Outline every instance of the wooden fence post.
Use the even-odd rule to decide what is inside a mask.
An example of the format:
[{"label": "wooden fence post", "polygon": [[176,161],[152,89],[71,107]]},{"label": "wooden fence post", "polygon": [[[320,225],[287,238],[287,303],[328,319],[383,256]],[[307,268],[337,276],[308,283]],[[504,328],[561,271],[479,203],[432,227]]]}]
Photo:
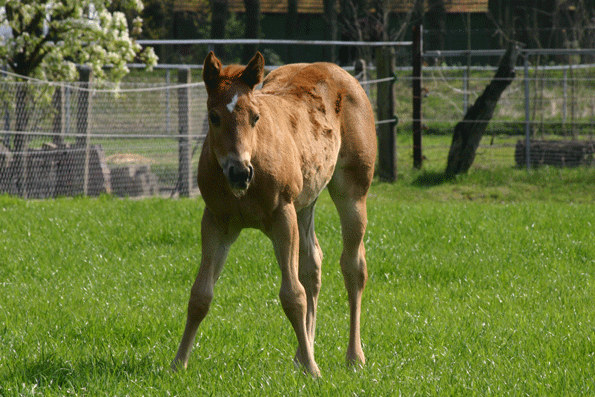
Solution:
[{"label": "wooden fence post", "polygon": [[[90,142],[90,133],[89,118],[91,110],[90,93],[88,90],[92,79],[92,73],[91,68],[83,67],[79,69],[79,80],[81,83],[80,87],[83,88],[78,92],[77,113],[76,121],[77,129],[76,143],[75,145],[78,151],[84,148],[84,158],[82,164],[77,164],[77,169],[82,166],[83,182],[83,195],[88,196],[89,176]],[[78,159],[80,157],[76,156],[74,157]]]},{"label": "wooden fence post", "polygon": [[[394,129],[396,122],[396,117],[394,113],[394,80],[387,81],[378,83],[377,94],[377,128],[379,157],[378,158],[378,175],[381,180],[391,182],[396,180],[397,174],[396,157],[397,159],[395,133]],[[394,65],[392,48],[388,47],[379,47],[376,49],[377,77],[379,79],[394,77]]]},{"label": "wooden fence post", "polygon": [[29,99],[28,82],[22,82],[17,84],[15,103],[15,129],[18,133],[14,137],[14,159],[11,165],[15,173],[16,181],[16,191],[22,198],[27,198],[28,157],[28,147],[29,135],[27,132],[28,122],[30,116],[28,106]]},{"label": "wooden fence post", "polygon": [[52,101],[55,112],[53,122],[53,143],[59,146],[64,146],[64,136],[66,128],[66,124],[65,122],[66,118],[65,103],[65,86],[57,86],[55,90]]},{"label": "wooden fence post", "polygon": [[413,63],[412,67],[413,71],[412,80],[413,112],[412,116],[413,120],[413,164],[415,168],[421,168],[422,164],[422,96],[421,92],[422,82],[422,25],[418,24],[413,27],[412,61]]},{"label": "wooden fence post", "polygon": [[[190,189],[192,185],[190,138],[191,125],[190,116],[190,88],[186,86],[178,88],[178,113],[179,135],[179,140],[178,185],[178,189],[180,197],[188,197],[190,194]],[[178,84],[189,84],[191,81],[191,73],[190,69],[178,69]]]},{"label": "wooden fence post", "polygon": [[[10,146],[11,134],[7,131],[10,131],[10,108],[7,101],[5,99],[2,104],[4,108],[4,129],[6,132],[2,139],[2,144],[7,148],[11,147]],[[7,71],[7,67],[4,65],[0,67],[1,71]]]}]

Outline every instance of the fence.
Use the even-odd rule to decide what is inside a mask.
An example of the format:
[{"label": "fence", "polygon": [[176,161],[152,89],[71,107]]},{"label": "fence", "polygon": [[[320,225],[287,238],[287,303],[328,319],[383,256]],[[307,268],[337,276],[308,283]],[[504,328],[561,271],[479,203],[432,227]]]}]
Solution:
[{"label": "fence", "polygon": [[[134,72],[119,88],[87,82],[63,84],[30,80],[24,84],[0,77],[0,192],[35,198],[110,193],[121,196],[176,195],[197,195],[196,172],[199,152],[206,133],[206,92],[201,82],[191,82],[189,68],[179,69],[176,82],[175,68],[184,65],[167,65],[152,72]],[[595,109],[594,65],[569,64],[540,66],[540,53],[526,53],[524,67],[519,65],[516,78],[501,99],[476,158],[475,166],[481,168],[510,167],[534,158],[532,154],[519,159],[519,142],[526,142],[528,130],[530,140],[566,142],[568,147],[539,149],[539,141],[532,144],[543,153],[534,159],[534,163],[548,163],[547,156],[557,157],[560,165],[569,165],[571,157],[578,153],[583,163],[592,162]],[[411,43],[393,43],[393,47],[377,45],[376,65],[350,66],[346,68],[359,78],[376,108],[380,146],[400,170],[410,168],[413,162],[413,83],[418,80],[423,117],[416,118],[424,135],[423,149],[419,144],[419,152],[425,167],[443,171],[453,128],[492,78],[495,65],[477,66],[444,66],[422,67],[420,80],[413,76],[410,55],[405,64],[395,65],[389,48],[407,46]],[[425,57],[449,57],[448,53],[421,53]],[[384,65],[377,60],[383,54],[389,54]],[[398,116],[397,135],[393,133]],[[485,55],[470,52],[471,57]]]},{"label": "fence", "polygon": [[[511,165],[531,167],[547,164],[560,166],[593,165],[595,112],[595,64],[576,65],[571,62],[579,54],[595,55],[595,49],[585,50],[523,50],[520,55],[521,65],[516,67],[516,78],[504,92],[488,125],[485,138],[479,148],[476,166],[486,168]],[[442,168],[446,159],[444,152],[449,142],[437,138],[452,135],[455,125],[462,120],[468,108],[473,104],[493,78],[497,64],[492,65],[480,66],[436,66],[423,68],[422,79],[423,115],[420,119],[425,139],[432,135],[435,139],[428,139],[431,143],[423,147],[424,158]],[[397,92],[406,92],[397,102],[397,114],[404,115],[400,120],[400,131],[413,129],[415,118],[406,117],[414,113],[408,92],[414,78],[410,76],[411,68],[398,68],[397,73],[400,77],[396,85]],[[447,52],[425,52],[424,59],[435,58],[446,59],[466,54],[470,59],[470,64],[478,63],[476,59],[503,55],[503,51],[451,51]],[[552,54],[565,57],[570,63],[554,65],[550,64],[542,65],[544,57]]]},{"label": "fence", "polygon": [[[4,125],[0,147],[0,192],[35,198],[110,193],[121,196],[174,195],[197,195],[196,182],[197,152],[205,135],[206,94],[203,84],[190,82],[190,69],[180,69],[177,84],[153,83],[122,83],[118,89],[93,83],[61,84],[31,81],[24,83],[0,82],[3,104],[0,112]],[[24,110],[18,111],[15,99],[21,91],[26,91],[29,99]],[[25,133],[19,125],[25,117],[27,127]]]}]

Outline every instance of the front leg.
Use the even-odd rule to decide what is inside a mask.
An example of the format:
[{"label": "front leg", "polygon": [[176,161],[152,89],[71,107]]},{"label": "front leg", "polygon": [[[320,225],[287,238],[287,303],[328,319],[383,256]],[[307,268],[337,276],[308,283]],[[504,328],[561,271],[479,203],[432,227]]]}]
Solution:
[{"label": "front leg", "polygon": [[200,268],[192,288],[188,306],[186,326],[176,356],[171,365],[174,370],[181,367],[186,368],[198,327],[208,312],[213,296],[214,285],[218,278],[228,254],[231,245],[239,234],[239,230],[231,230],[225,225],[219,224],[212,213],[207,208],[204,212],[201,227],[202,255]]},{"label": "front leg", "polygon": [[297,218],[295,207],[290,203],[285,203],[275,212],[270,229],[269,235],[273,243],[276,257],[280,266],[282,278],[279,296],[285,313],[293,326],[298,342],[298,352],[297,357],[301,365],[314,377],[320,376],[320,372],[314,358],[312,346],[306,324],[307,302],[305,290],[299,280],[299,235]]}]

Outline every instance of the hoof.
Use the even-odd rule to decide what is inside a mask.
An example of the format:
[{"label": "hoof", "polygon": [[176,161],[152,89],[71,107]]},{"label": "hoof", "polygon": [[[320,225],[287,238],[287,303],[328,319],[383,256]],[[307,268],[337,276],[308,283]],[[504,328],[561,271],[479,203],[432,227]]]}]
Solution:
[{"label": "hoof", "polygon": [[299,358],[298,354],[297,353],[293,360],[294,366],[298,369],[302,369],[303,373],[312,376],[312,378],[316,379],[321,377],[321,373],[316,363],[315,362],[311,365],[307,365],[303,364]]},{"label": "hoof", "polygon": [[185,370],[187,366],[186,364],[179,360],[175,359],[172,362],[170,367],[173,372],[176,372],[180,370]]},{"label": "hoof", "polygon": [[358,352],[360,353],[354,353],[350,354],[348,353],[346,357],[346,362],[349,367],[353,367],[355,369],[362,368],[365,364],[365,357],[362,351]]},{"label": "hoof", "polygon": [[313,379],[318,379],[321,377],[321,373],[317,365],[315,363],[313,367],[313,368],[305,369],[305,372],[309,374]]}]

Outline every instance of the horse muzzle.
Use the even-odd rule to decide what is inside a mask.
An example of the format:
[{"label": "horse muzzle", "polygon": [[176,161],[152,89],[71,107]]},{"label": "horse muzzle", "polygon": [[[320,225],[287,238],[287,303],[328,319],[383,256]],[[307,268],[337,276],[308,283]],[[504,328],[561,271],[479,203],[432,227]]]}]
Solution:
[{"label": "horse muzzle", "polygon": [[227,163],[223,170],[226,178],[232,191],[237,198],[243,196],[248,188],[254,176],[254,170],[249,161],[242,162],[234,159],[227,162]]}]

